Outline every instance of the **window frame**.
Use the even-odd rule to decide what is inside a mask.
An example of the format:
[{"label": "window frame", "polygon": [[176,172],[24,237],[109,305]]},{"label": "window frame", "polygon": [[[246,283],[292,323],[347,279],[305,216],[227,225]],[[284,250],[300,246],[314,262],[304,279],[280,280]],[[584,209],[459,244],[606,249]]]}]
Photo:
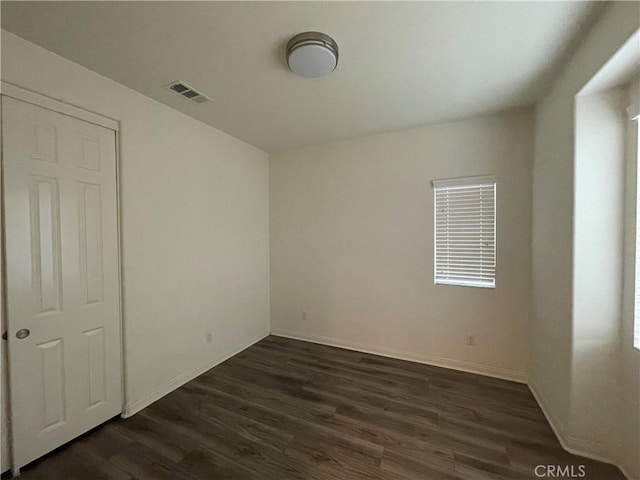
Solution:
[{"label": "window frame", "polygon": [[632,148],[635,148],[633,161],[635,168],[634,184],[635,188],[635,197],[633,200],[635,209],[634,218],[635,223],[634,228],[634,258],[633,293],[632,345],[637,352],[640,352],[640,247],[640,108],[636,107],[634,111],[628,108],[629,120],[635,124],[632,128],[636,138],[627,138],[626,141],[627,148],[634,144]]},{"label": "window frame", "polygon": [[[485,175],[481,176],[461,177],[437,180],[432,180],[433,198],[433,226],[434,230],[433,235],[433,271],[434,285],[439,286],[456,286],[477,288],[492,289],[496,289],[497,265],[497,190],[498,177],[495,175]],[[437,194],[439,189],[451,187],[481,187],[489,185],[493,186],[493,254],[494,261],[492,282],[456,279],[446,279],[438,278],[438,263],[437,256],[438,249],[437,202]]]}]

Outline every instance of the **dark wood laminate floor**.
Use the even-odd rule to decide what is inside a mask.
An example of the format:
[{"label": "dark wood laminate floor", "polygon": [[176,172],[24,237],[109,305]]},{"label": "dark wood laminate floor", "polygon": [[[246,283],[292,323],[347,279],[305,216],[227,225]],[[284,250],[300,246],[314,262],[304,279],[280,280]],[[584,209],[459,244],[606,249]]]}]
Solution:
[{"label": "dark wood laminate floor", "polygon": [[573,466],[573,474],[579,476],[583,464],[588,480],[616,480],[624,478],[615,467],[572,455],[563,450],[526,385],[419,364],[271,336],[183,386],[128,420],[116,419],[23,469],[23,480],[179,479],[236,480],[318,480],[359,479],[382,480],[419,480],[537,479],[533,469],[538,465]]}]

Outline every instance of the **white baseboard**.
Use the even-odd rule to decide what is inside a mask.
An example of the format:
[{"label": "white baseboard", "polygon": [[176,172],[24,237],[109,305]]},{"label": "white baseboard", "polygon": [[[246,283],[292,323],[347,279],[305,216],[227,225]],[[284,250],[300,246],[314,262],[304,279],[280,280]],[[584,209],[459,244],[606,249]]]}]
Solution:
[{"label": "white baseboard", "polygon": [[283,330],[272,330],[271,334],[277,336],[342,348],[367,353],[425,364],[493,377],[522,383],[526,383],[527,379],[526,374],[522,372],[463,361],[427,355],[367,344],[300,332]]},{"label": "white baseboard", "polygon": [[235,349],[231,352],[213,361],[209,360],[200,364],[194,368],[175,377],[139,398],[130,402],[125,406],[121,415],[122,418],[128,418],[132,416],[161,398],[212,368],[237,354],[256,343],[267,337],[270,333],[265,333],[256,337]]},{"label": "white baseboard", "polygon": [[592,445],[578,438],[567,434],[564,424],[556,417],[553,414],[549,404],[535,383],[529,379],[528,385],[534,397],[539,405],[562,447],[567,451],[573,454],[601,462],[611,464],[620,469],[627,479],[632,480],[630,475],[620,463],[611,459],[594,449]]}]

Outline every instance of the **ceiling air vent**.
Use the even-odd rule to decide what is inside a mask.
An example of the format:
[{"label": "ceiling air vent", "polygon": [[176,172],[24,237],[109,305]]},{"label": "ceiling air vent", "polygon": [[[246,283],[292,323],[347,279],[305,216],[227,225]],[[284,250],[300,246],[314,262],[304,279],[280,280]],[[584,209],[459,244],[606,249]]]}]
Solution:
[{"label": "ceiling air vent", "polygon": [[185,83],[181,81],[177,81],[166,85],[167,89],[175,93],[180,95],[186,99],[194,103],[200,104],[205,103],[212,100],[210,98],[194,89]]}]

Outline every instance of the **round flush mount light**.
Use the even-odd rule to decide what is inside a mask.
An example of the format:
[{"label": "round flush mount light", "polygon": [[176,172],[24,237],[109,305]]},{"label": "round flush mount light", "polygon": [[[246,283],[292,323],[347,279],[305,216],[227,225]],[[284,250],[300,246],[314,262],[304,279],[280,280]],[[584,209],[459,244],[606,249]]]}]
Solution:
[{"label": "round flush mount light", "polygon": [[320,77],[332,72],[336,68],[338,61],[338,44],[329,36],[319,32],[304,32],[294,36],[287,44],[286,52],[288,67],[295,73],[308,78],[315,78]]}]

